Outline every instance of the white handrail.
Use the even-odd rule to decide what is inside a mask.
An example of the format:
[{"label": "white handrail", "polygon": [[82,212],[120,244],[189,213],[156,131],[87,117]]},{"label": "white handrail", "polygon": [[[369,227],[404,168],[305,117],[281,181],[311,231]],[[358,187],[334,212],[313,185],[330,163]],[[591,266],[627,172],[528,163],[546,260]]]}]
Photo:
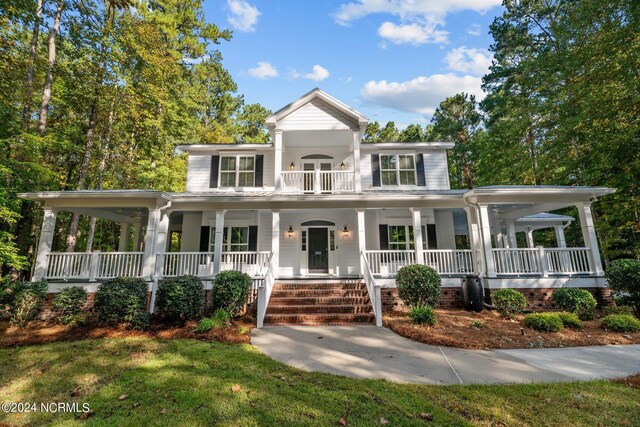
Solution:
[{"label": "white handrail", "polygon": [[332,170],[327,171],[316,170],[312,171],[285,171],[281,172],[282,182],[282,191],[288,193],[312,193],[319,194],[323,193],[354,192],[355,190],[354,171]]},{"label": "white handrail", "polygon": [[97,278],[104,279],[123,276],[132,277],[141,277],[142,273],[142,263],[144,252],[108,252],[104,253],[100,252],[98,256],[99,265],[97,271]]},{"label": "white handrail", "polygon": [[364,267],[363,276],[365,283],[375,316],[376,326],[382,326],[382,310],[380,288],[376,284],[376,280],[371,269],[365,253],[361,251],[362,264]]},{"label": "white handrail", "polygon": [[537,248],[498,248],[492,250],[496,274],[512,274],[527,275],[532,274],[537,275],[543,273],[542,264],[539,255],[540,250]]},{"label": "white handrail", "polygon": [[268,258],[267,266],[262,283],[258,289],[257,318],[257,327],[262,328],[264,324],[264,320],[270,297],[275,279],[275,271],[277,266],[273,265],[273,258],[274,252],[271,251]]},{"label": "white handrail", "polygon": [[46,279],[61,279],[65,280],[72,279],[88,279],[90,275],[93,254],[90,252],[63,252],[61,253],[51,253],[47,255],[48,260],[47,267]]},{"label": "white handrail", "polygon": [[[214,252],[166,252],[168,253],[158,254],[159,260],[162,266],[160,274],[165,277],[173,277],[183,275],[192,275],[200,277],[208,277],[213,276],[213,268]],[[233,270],[243,272],[254,278],[263,276],[266,270],[266,265],[269,254],[267,251],[256,252],[252,251],[231,251],[221,253],[221,261],[220,265],[221,271]]]},{"label": "white handrail", "polygon": [[408,265],[415,264],[415,251],[411,250],[365,250],[365,255],[374,275],[388,276],[397,274],[398,270],[404,266]]},{"label": "white handrail", "polygon": [[549,273],[554,274],[589,274],[593,272],[590,261],[591,260],[590,253],[591,249],[587,247],[580,247],[576,248],[545,248],[544,251],[546,259],[546,263]]},{"label": "white handrail", "polygon": [[472,250],[446,249],[440,249],[436,250],[424,250],[424,264],[434,269],[440,274],[450,275],[461,274],[470,274],[474,271],[472,256]]}]

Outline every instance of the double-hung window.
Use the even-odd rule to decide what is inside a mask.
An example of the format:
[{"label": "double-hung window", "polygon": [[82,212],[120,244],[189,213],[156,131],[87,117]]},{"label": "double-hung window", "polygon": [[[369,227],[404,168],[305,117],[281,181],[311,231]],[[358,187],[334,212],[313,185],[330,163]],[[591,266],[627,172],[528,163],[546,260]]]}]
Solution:
[{"label": "double-hung window", "polygon": [[[391,250],[412,250],[415,248],[414,241],[414,235],[413,226],[407,225],[388,225],[388,248]],[[426,250],[428,247],[426,226],[422,225],[422,233],[423,243],[422,241],[423,250]]]},{"label": "double-hung window", "polygon": [[[243,252],[248,251],[249,243],[249,227],[239,226],[234,226],[232,227],[224,227],[223,234],[223,239],[222,252]],[[215,251],[215,227],[211,227],[210,231],[209,248],[210,253]]]},{"label": "double-hung window", "polygon": [[395,186],[399,185],[404,186],[409,186],[416,185],[416,175],[415,158],[413,154],[396,154],[390,155],[382,154],[380,158],[381,184],[388,186]]},{"label": "double-hung window", "polygon": [[255,156],[248,156],[238,155],[236,156],[225,156],[221,157],[220,170],[220,187],[253,187],[255,184]]}]

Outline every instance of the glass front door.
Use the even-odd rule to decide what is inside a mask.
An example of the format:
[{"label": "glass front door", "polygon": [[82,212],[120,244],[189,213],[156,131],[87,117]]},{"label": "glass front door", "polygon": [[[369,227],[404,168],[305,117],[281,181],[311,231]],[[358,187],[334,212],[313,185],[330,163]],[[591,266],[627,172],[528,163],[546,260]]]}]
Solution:
[{"label": "glass front door", "polygon": [[331,184],[330,179],[325,179],[321,175],[320,182],[316,183],[316,177],[315,170],[326,171],[332,171],[332,164],[324,161],[316,160],[314,161],[307,161],[303,163],[303,171],[308,172],[315,172],[313,173],[306,173],[304,176],[304,193],[315,193],[316,185],[320,185],[320,192],[331,192]]}]

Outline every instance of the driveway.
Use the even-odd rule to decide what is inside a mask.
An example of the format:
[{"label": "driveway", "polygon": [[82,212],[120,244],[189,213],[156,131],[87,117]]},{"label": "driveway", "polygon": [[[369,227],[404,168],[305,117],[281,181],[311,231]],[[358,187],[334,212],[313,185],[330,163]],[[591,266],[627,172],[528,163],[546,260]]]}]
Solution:
[{"label": "driveway", "polygon": [[307,371],[317,371],[359,378],[379,378],[399,382],[433,384],[475,384],[567,381],[622,377],[640,372],[640,345],[585,347],[554,349],[508,350],[467,350],[423,344],[406,339],[383,327],[367,326],[321,327],[301,327],[268,327],[252,330],[251,341],[260,351],[276,360]]}]

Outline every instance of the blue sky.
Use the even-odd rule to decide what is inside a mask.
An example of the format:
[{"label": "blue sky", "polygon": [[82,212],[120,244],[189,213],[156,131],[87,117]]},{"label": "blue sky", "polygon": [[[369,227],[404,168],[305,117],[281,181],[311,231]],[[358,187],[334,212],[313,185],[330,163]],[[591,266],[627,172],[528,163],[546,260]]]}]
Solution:
[{"label": "blue sky", "polygon": [[219,46],[223,59],[223,64],[232,74],[247,103],[257,102],[274,111],[317,86],[366,115],[369,119],[384,122],[392,119],[400,128],[412,123],[426,124],[440,101],[460,91],[470,92],[481,98],[480,79],[490,63],[491,56],[487,49],[492,41],[487,29],[495,16],[501,13],[500,0],[206,0],[204,6],[207,20],[235,32],[232,41]]}]

